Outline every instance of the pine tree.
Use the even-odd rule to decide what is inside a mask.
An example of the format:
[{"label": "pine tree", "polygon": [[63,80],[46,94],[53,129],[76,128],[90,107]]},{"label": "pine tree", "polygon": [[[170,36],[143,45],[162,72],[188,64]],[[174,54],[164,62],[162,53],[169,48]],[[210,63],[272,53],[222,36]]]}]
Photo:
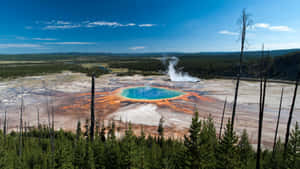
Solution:
[{"label": "pine tree", "polygon": [[240,158],[241,164],[241,168],[243,169],[250,168],[247,166],[249,166],[251,158],[253,155],[253,151],[248,139],[248,135],[246,130],[244,129],[239,142],[238,145],[238,151]]},{"label": "pine tree", "polygon": [[94,156],[95,162],[94,160],[95,166],[95,168],[98,169],[103,169],[105,167],[105,163],[104,159],[105,161],[104,145],[101,141],[96,141],[95,143],[94,141],[93,148],[94,152]]},{"label": "pine tree", "polygon": [[157,131],[159,135],[159,143],[162,147],[164,135],[164,129],[163,125],[164,121],[163,116],[162,116],[159,121],[159,123]]},{"label": "pine tree", "polygon": [[84,135],[88,140],[89,134],[89,123],[88,125],[89,121],[87,118],[84,126],[85,130]]},{"label": "pine tree", "polygon": [[84,168],[85,162],[84,158],[86,153],[85,152],[86,148],[85,150],[85,144],[83,139],[79,138],[79,139],[76,143],[74,149],[75,149],[74,152],[74,164],[75,168]]},{"label": "pine tree", "polygon": [[216,152],[217,162],[217,169],[239,169],[240,167],[238,156],[238,150],[236,146],[237,142],[238,142],[238,138],[235,133],[236,132],[231,131],[232,129],[230,120],[228,120],[224,134],[224,135],[220,141],[220,142],[217,148],[217,154]]},{"label": "pine tree", "polygon": [[121,150],[123,154],[122,157],[122,168],[130,169],[133,168],[137,168],[138,164],[137,157],[137,149],[136,144],[135,142],[136,138],[133,134],[132,127],[131,128],[131,123],[129,123],[129,127],[125,132],[125,136],[123,140],[122,141],[122,145]]},{"label": "pine tree", "polygon": [[108,132],[108,139],[112,140],[116,140],[115,131],[115,123],[116,122],[112,121],[111,126]]},{"label": "pine tree", "polygon": [[81,123],[79,119],[77,123],[76,135],[77,141],[81,136]]},{"label": "pine tree", "polygon": [[217,143],[216,130],[214,126],[214,123],[211,117],[210,115],[206,121],[204,121],[202,129],[200,133],[200,143],[199,145],[201,153],[200,154],[201,164],[201,168],[209,168],[211,169],[216,168],[216,164],[215,151]]},{"label": "pine tree", "polygon": [[105,131],[106,129],[104,125],[104,121],[103,120],[100,134],[100,138],[102,142],[105,142],[106,138],[105,137]]},{"label": "pine tree", "polygon": [[197,169],[201,167],[200,160],[201,162],[200,155],[201,153],[199,145],[200,143],[200,139],[201,123],[199,120],[198,112],[195,112],[194,116],[192,119],[192,123],[189,130],[189,136],[185,136],[184,139],[184,143],[186,150],[186,166],[189,168]]},{"label": "pine tree", "polygon": [[294,129],[293,129],[291,133],[289,142],[288,143],[287,158],[287,162],[288,168],[293,169],[297,168],[298,166],[300,169],[300,131],[299,126],[297,121]]},{"label": "pine tree", "polygon": [[283,159],[284,147],[281,141],[280,136],[278,140],[276,143],[276,144],[274,152],[273,157],[270,161],[269,159],[269,165],[268,165],[269,167],[267,168],[276,169],[286,168],[285,163]]}]

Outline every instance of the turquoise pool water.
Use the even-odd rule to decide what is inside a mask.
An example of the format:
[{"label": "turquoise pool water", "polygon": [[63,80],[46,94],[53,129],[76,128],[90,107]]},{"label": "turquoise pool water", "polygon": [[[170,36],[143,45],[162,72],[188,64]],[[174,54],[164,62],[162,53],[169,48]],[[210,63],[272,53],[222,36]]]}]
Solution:
[{"label": "turquoise pool water", "polygon": [[173,90],[170,90],[162,88],[152,87],[135,87],[133,88],[127,88],[122,91],[121,94],[124,97],[132,99],[145,100],[152,100],[165,99],[179,96],[185,93]]}]

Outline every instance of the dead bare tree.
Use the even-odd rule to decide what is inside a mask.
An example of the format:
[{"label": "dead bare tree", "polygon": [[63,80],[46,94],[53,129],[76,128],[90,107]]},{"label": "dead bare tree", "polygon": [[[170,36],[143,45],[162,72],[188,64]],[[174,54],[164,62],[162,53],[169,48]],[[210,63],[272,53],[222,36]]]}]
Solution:
[{"label": "dead bare tree", "polygon": [[49,103],[49,99],[48,94],[50,93],[47,92],[48,88],[47,89],[46,84],[44,80],[43,82],[43,89],[45,90],[46,96],[46,110],[48,117],[48,123],[49,135],[50,135],[51,121],[50,116]]},{"label": "dead bare tree", "polygon": [[20,120],[19,129],[20,127],[19,132],[19,152],[18,154],[21,158],[22,154],[22,150],[23,142],[22,138],[23,132],[23,112],[25,111],[24,108],[25,110],[24,103],[24,89],[22,86],[21,90],[22,90],[21,94],[21,98],[20,113]]},{"label": "dead bare tree", "polygon": [[227,96],[225,99],[223,110],[221,121],[220,129],[219,134],[219,139],[221,139],[223,124],[224,116],[227,102]]},{"label": "dead bare tree", "polygon": [[287,152],[287,148],[289,139],[290,131],[290,127],[292,120],[293,113],[294,109],[295,102],[297,94],[298,85],[299,81],[299,76],[297,80],[296,80],[294,92],[292,103],[290,110],[287,126],[285,139],[284,150],[284,159],[286,159]]},{"label": "dead bare tree", "polygon": [[[258,137],[257,151],[256,162],[256,169],[258,169],[260,168],[260,164],[261,146],[261,139],[263,123],[263,117],[265,101],[266,83],[267,83],[266,76],[263,71],[263,67],[264,61],[263,63],[264,53],[264,45],[263,43],[262,48],[261,62],[260,77],[260,90],[259,107],[259,120]],[[264,77],[264,81],[263,79]]]},{"label": "dead bare tree", "polygon": [[94,105],[95,89],[95,76],[96,75],[92,74],[91,89],[91,119],[90,134],[90,138],[92,142],[94,139],[94,132],[95,118],[94,109]]},{"label": "dead bare tree", "polygon": [[40,129],[40,121],[39,112],[39,108],[40,107],[36,106],[37,114],[37,128]]},{"label": "dead bare tree", "polygon": [[4,139],[6,143],[6,139],[7,127],[7,110],[5,107],[4,116],[5,116],[4,119],[3,129]]},{"label": "dead bare tree", "polygon": [[263,88],[262,99],[261,108],[259,114],[259,124],[258,139],[257,152],[256,165],[256,169],[259,169],[260,167],[260,162],[261,146],[261,139],[263,123],[264,106],[265,104],[265,98],[266,88],[267,80],[265,77],[263,84]]},{"label": "dead bare tree", "polygon": [[277,119],[277,121],[275,133],[273,145],[272,155],[272,159],[273,161],[274,157],[276,151],[276,148],[277,136],[280,119],[280,118],[282,103],[284,88],[282,88],[281,93],[279,108]]},{"label": "dead bare tree", "polygon": [[251,25],[251,22],[249,14],[247,14],[245,9],[244,8],[240,19],[241,29],[241,50],[239,60],[239,70],[237,74],[237,78],[235,92],[233,107],[232,112],[231,126],[232,130],[230,131],[233,131],[234,125],[234,121],[236,112],[236,108],[237,102],[238,93],[240,78],[242,71],[242,61],[244,53],[245,44],[247,28]]}]

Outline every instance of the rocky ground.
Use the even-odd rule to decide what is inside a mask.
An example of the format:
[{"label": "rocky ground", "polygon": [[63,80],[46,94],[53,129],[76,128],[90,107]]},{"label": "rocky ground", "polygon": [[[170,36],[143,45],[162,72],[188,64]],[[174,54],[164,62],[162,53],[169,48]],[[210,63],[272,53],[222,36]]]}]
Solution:
[{"label": "rocky ground", "polygon": [[[224,100],[227,98],[228,102],[225,116],[226,120],[231,117],[231,110],[234,93],[235,81],[218,79],[202,80],[199,82],[171,82],[167,76],[129,76],[119,77],[113,74],[107,74],[96,79],[96,116],[98,120],[107,123],[114,118],[120,127],[124,127],[125,121],[130,121],[138,133],[141,125],[144,125],[145,131],[156,135],[156,127],[160,118],[164,117],[167,136],[174,137],[180,137],[186,133],[191,121],[193,111],[198,110],[201,118],[206,119],[210,113],[213,118],[218,132]],[[8,114],[9,130],[16,130],[18,124],[21,101],[23,96],[25,107],[24,120],[28,125],[32,126],[37,124],[37,111],[40,112],[41,123],[47,124],[47,112],[51,111],[55,111],[55,125],[56,129],[61,128],[74,131],[78,120],[81,120],[83,124],[85,119],[89,117],[89,101],[90,79],[83,74],[77,73],[63,72],[65,73],[41,76],[27,77],[10,80],[0,81],[0,119],[2,124],[4,116],[4,111],[7,110]],[[284,88],[283,108],[279,131],[281,137],[283,138],[285,132],[294,86],[289,84],[268,83],[266,95],[266,103],[263,128],[263,143],[266,147],[270,147],[273,139],[280,97],[281,88]],[[237,133],[241,133],[242,129],[247,129],[251,142],[255,145],[257,136],[258,116],[259,82],[254,82],[242,81],[240,86],[235,127]],[[137,102],[133,100],[126,100],[118,95],[118,91],[125,87],[136,86],[160,86],[180,90],[186,92],[187,96],[172,100],[165,100],[154,102]],[[300,99],[297,99],[293,118],[293,123],[300,120]]]}]

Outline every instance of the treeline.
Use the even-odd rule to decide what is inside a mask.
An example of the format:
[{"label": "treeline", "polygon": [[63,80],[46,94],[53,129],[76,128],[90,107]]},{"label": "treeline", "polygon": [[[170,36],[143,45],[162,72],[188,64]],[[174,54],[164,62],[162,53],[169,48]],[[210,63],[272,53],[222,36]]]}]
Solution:
[{"label": "treeline", "polygon": [[0,65],[0,78],[12,78],[28,76],[41,75],[52,73],[59,73],[63,71],[68,71],[85,73],[85,74],[89,75],[93,73],[98,76],[103,74],[108,73],[108,71],[103,69],[98,68],[100,67],[85,68],[78,64],[67,63],[57,62],[47,62],[49,63],[28,64],[21,64],[15,65],[17,64],[12,64]]},{"label": "treeline", "polygon": [[[255,168],[255,152],[252,148],[249,142],[246,130],[239,137],[232,130],[230,120],[220,138],[216,137],[216,130],[213,121],[210,117],[205,120],[199,120],[198,113],[195,113],[188,133],[182,141],[164,137],[163,120],[160,121],[156,136],[145,135],[142,127],[139,136],[134,134],[130,123],[127,126],[123,138],[117,138],[116,133],[122,131],[112,122],[107,126],[96,122],[95,139],[91,140],[89,136],[89,132],[90,128],[88,119],[83,126],[78,122],[77,128],[75,134],[61,130],[54,132],[54,140],[50,139],[53,130],[41,125],[37,128],[27,128],[22,132],[12,132],[7,135],[0,130],[0,168],[11,169],[100,169],[160,169],[164,168],[169,169],[251,169]],[[263,150],[261,158],[261,168],[270,169],[296,169],[300,168],[300,130],[297,123],[291,134],[286,159],[283,158],[283,145],[279,139],[276,145],[273,153],[268,150]],[[54,142],[53,147],[51,142]]]},{"label": "treeline", "polygon": [[[245,57],[243,61],[242,70],[242,77],[258,78],[260,75],[261,68],[263,72],[265,72],[268,78],[276,79],[289,80],[296,80],[297,74],[300,70],[300,52],[296,52],[290,53],[280,56],[272,57],[265,51],[265,56],[261,58],[259,54],[258,56]],[[239,69],[239,56],[235,55],[231,56],[230,54],[216,55],[187,55],[179,56],[179,62],[177,66],[177,70],[181,70],[187,72],[192,75],[202,78],[213,78],[225,76],[228,77],[235,77]],[[161,60],[157,59],[158,58],[140,59],[135,58],[127,61],[123,61],[109,62],[109,67],[116,68],[126,68],[133,72],[137,70],[144,72],[159,72],[157,71],[165,72],[167,69],[167,64],[163,64]],[[263,61],[263,67],[261,67],[262,63]]]}]

